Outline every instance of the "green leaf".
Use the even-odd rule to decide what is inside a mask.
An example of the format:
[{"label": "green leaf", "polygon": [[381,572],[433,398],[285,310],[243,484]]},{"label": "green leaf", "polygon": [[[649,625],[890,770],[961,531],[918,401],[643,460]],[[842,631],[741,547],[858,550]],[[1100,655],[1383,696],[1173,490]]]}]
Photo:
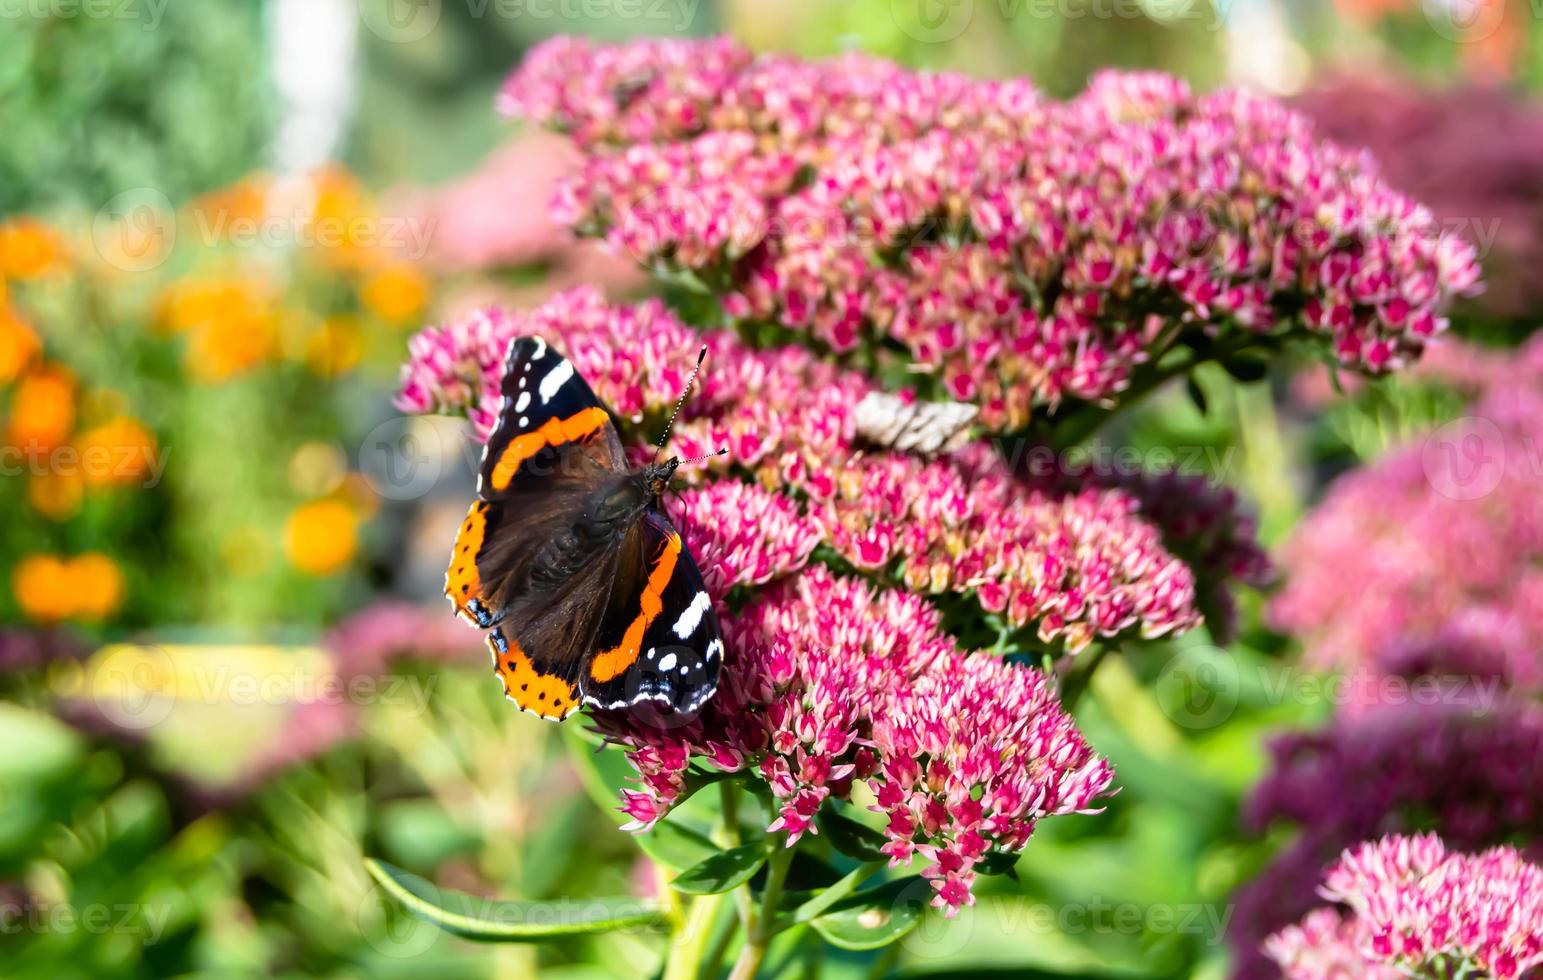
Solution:
[{"label": "green leaf", "polygon": [[366,859],[366,868],[384,890],[415,915],[465,939],[489,942],[514,942],[538,940],[554,936],[604,932],[622,928],[656,923],[662,919],[662,907],[634,898],[604,898],[542,902],[491,900],[440,888],[419,877],[375,859]]},{"label": "green leaf", "polygon": [[1012,879],[1017,881],[1016,867],[1022,856],[1022,852],[992,851],[982,857],[972,869],[982,874],[991,875],[1006,875]]},{"label": "green leaf", "polygon": [[709,859],[722,850],[707,836],[666,818],[646,832],[635,835],[636,842],[648,857],[664,867],[678,871],[694,867]]},{"label": "green leaf", "polygon": [[1234,358],[1223,362],[1222,366],[1235,380],[1245,383],[1257,382],[1265,378],[1268,372],[1268,365],[1265,361],[1248,358]]},{"label": "green leaf", "polygon": [[819,815],[818,822],[821,832],[836,850],[845,855],[864,862],[889,861],[888,856],[881,850],[887,839],[879,832],[851,818],[830,809],[824,809]]},{"label": "green leaf", "polygon": [[770,848],[770,840],[758,842],[722,851],[681,872],[671,883],[671,887],[684,894],[697,895],[719,894],[731,890],[751,879],[767,860]]},{"label": "green leaf", "polygon": [[1208,402],[1203,389],[1194,377],[1190,376],[1186,380],[1186,390],[1189,397],[1201,415],[1208,415]]},{"label": "green leaf", "polygon": [[828,943],[843,949],[860,951],[884,947],[903,937],[919,923],[933,892],[922,878],[910,877],[850,897],[838,903],[833,910],[813,920],[812,926]]}]

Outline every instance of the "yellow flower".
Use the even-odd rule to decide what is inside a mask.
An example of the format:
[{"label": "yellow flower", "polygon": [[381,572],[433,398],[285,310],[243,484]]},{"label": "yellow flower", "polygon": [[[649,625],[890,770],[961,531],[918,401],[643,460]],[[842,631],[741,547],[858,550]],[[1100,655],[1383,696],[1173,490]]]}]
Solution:
[{"label": "yellow flower", "polygon": [[91,486],[123,486],[141,484],[151,470],[157,447],[155,436],[139,421],[129,416],[118,416],[81,434],[76,442],[84,478]]},{"label": "yellow flower", "polygon": [[124,580],[117,563],[102,553],[88,552],[71,559],[39,554],[28,556],[16,565],[12,574],[13,592],[24,614],[33,621],[52,622],[67,619],[98,621],[108,618],[120,608],[124,597]]},{"label": "yellow flower", "polygon": [[64,443],[72,432],[75,419],[74,386],[73,377],[64,369],[56,365],[46,365],[22,377],[13,394],[6,431],[6,443],[29,455],[46,454]]},{"label": "yellow flower", "polygon": [[292,565],[303,572],[319,576],[331,575],[345,567],[355,555],[358,541],[358,517],[352,508],[338,500],[324,499],[302,505],[293,512],[286,523],[284,539],[286,553]]},{"label": "yellow flower", "polygon": [[75,516],[80,510],[84,496],[84,482],[77,472],[49,472],[34,473],[29,479],[27,489],[29,502],[36,511],[53,521],[65,521]]},{"label": "yellow flower", "polygon": [[269,293],[261,283],[237,277],[223,278],[189,278],[174,283],[163,292],[158,301],[158,324],[165,333],[178,334],[213,323],[238,319],[260,309],[267,309],[271,304]]},{"label": "yellow flower", "polygon": [[272,357],[278,347],[278,327],[275,313],[259,310],[244,310],[239,315],[206,321],[191,332],[184,359],[190,375],[199,380],[209,382],[225,381],[251,370]]},{"label": "yellow flower", "polygon": [[189,215],[199,228],[208,229],[221,237],[229,237],[234,233],[256,228],[266,215],[273,181],[269,174],[255,173],[242,178],[227,186],[208,193],[194,200],[188,207]]},{"label": "yellow flower", "polygon": [[14,311],[3,305],[3,299],[0,299],[0,384],[7,384],[14,380],[23,372],[40,351],[39,339],[29,324],[16,315]]},{"label": "yellow flower", "polygon": [[23,280],[35,279],[60,269],[65,265],[66,250],[62,237],[55,230],[35,219],[20,216],[0,224],[0,272],[11,278]]},{"label": "yellow flower", "polygon": [[336,378],[350,371],[360,360],[363,348],[362,332],[355,318],[344,316],[328,318],[306,338],[304,349],[305,362],[312,372],[322,378]]},{"label": "yellow flower", "polygon": [[67,569],[75,590],[73,618],[91,621],[105,620],[119,610],[124,596],[124,582],[122,573],[117,563],[104,554],[92,552],[78,556],[68,563]]},{"label": "yellow flower", "polygon": [[12,571],[12,585],[13,593],[22,611],[29,619],[42,622],[53,622],[69,618],[74,607],[75,583],[71,582],[68,568],[63,560],[51,555],[31,555],[19,562]]},{"label": "yellow flower", "polygon": [[415,322],[423,312],[429,299],[429,284],[426,276],[409,262],[394,262],[368,276],[361,287],[360,296],[365,308],[388,323],[399,326]]}]

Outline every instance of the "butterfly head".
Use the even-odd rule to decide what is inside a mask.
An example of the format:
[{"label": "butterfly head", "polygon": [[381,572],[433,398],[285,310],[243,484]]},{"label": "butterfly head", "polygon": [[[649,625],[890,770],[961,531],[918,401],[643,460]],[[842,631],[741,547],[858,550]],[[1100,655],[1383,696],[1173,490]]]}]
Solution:
[{"label": "butterfly head", "polygon": [[649,464],[644,470],[642,475],[643,483],[652,497],[656,498],[662,497],[667,490],[675,472],[682,463],[677,457],[672,457],[665,462]]}]

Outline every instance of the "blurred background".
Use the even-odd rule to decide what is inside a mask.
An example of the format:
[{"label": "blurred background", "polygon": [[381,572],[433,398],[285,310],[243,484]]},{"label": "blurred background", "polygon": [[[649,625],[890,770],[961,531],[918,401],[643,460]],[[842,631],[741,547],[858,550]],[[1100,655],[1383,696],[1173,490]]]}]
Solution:
[{"label": "blurred background", "polygon": [[[1543,9],[1533,0],[176,0],[4,0],[0,13],[0,653],[0,970],[9,977],[314,976],[645,976],[659,960],[658,936],[625,932],[535,946],[469,945],[400,915],[377,896],[360,862],[369,853],[466,892],[528,898],[652,891],[656,872],[620,832],[604,762],[575,767],[562,730],[512,710],[489,679],[476,634],[452,620],[439,597],[444,555],[474,485],[460,424],[402,417],[390,404],[409,335],[421,326],[493,300],[521,307],[578,282],[633,296],[646,288],[629,263],[564,237],[544,216],[549,193],[574,160],[558,138],[520,131],[493,111],[498,85],[531,45],[562,32],[609,39],[730,33],[757,48],[821,56],[857,49],[922,67],[1029,77],[1055,97],[1076,93],[1099,67],[1163,69],[1206,89],[1238,83],[1288,98],[1334,139],[1371,148],[1392,180],[1479,247],[1490,285],[1453,317],[1462,356],[1508,359],[1543,314],[1535,263],[1543,226]],[[950,923],[930,922],[885,961],[844,953],[826,967],[833,977],[971,970],[1055,976],[1221,977],[1236,965],[1225,938],[1259,904],[1237,896],[1298,838],[1290,821],[1246,819],[1246,800],[1272,767],[1269,736],[1326,725],[1336,705],[1297,671],[1298,642],[1271,630],[1255,596],[1237,641],[1218,648],[1202,633],[1105,666],[1077,714],[1094,745],[1115,760],[1124,789],[1104,819],[1044,828],[1015,880],[993,879],[977,907]],[[1253,385],[1202,375],[1203,411],[1182,391],[1161,394],[1115,436],[1137,446],[1180,445],[1248,501],[1272,550],[1285,544],[1333,479],[1462,414],[1473,391],[1442,371],[1341,391],[1312,369],[1283,362]]]}]

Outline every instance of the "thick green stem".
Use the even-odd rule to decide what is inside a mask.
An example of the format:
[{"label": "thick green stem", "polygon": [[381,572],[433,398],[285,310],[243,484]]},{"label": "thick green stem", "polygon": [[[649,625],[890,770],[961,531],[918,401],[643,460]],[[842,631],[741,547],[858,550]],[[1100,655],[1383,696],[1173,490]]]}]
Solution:
[{"label": "thick green stem", "polygon": [[777,911],[781,901],[783,887],[793,854],[792,847],[780,846],[774,850],[767,863],[767,876],[759,910],[752,912],[752,920],[746,932],[746,940],[730,974],[730,980],[753,980],[765,955],[770,941],[775,934]]},{"label": "thick green stem", "polygon": [[663,980],[696,980],[699,968],[704,960],[718,910],[722,904],[722,895],[699,896],[692,902],[683,928],[673,936],[663,974]]},{"label": "thick green stem", "polygon": [[[741,838],[738,816],[739,786],[732,780],[726,780],[720,784],[721,804],[721,844],[727,849],[740,846]],[[733,890],[733,898],[740,922],[748,937],[753,915],[753,898],[751,894],[749,884],[745,883]]]},{"label": "thick green stem", "polygon": [[1109,650],[1109,646],[1098,644],[1070,660],[1069,669],[1062,683],[1060,695],[1060,699],[1063,709],[1070,713],[1088,687],[1094,673]]}]

